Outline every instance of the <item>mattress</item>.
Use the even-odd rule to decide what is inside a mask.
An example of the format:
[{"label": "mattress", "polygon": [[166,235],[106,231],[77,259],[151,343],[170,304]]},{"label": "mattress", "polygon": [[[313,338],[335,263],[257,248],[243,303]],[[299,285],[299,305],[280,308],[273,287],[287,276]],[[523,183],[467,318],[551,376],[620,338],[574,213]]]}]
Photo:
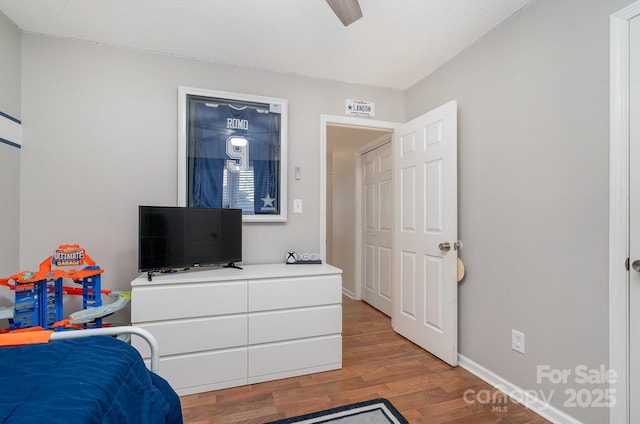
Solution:
[{"label": "mattress", "polygon": [[49,343],[0,348],[0,423],[89,423],[138,424],[183,423],[179,398],[164,379],[148,370],[138,352],[128,344],[112,337],[93,336],[85,338],[53,341]]}]

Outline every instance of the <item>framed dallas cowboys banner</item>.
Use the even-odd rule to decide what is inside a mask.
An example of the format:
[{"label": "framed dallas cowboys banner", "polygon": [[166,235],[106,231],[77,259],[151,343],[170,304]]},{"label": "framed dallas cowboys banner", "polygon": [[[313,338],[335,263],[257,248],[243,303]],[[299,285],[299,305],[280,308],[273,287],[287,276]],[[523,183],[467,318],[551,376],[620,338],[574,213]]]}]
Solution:
[{"label": "framed dallas cowboys banner", "polygon": [[286,222],[287,144],[287,100],[281,99],[185,87],[179,87],[178,206],[213,208],[239,208],[243,210],[243,221],[248,222]]}]

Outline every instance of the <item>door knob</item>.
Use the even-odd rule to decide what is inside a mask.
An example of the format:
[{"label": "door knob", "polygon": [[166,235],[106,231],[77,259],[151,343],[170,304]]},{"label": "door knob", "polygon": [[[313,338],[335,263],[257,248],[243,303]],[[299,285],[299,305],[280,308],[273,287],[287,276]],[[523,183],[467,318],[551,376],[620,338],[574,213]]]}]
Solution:
[{"label": "door knob", "polygon": [[[440,243],[439,246],[438,246],[441,251],[449,251],[451,248],[451,244],[448,242],[442,242],[444,243]],[[639,262],[639,273],[640,271],[640,260]]]},{"label": "door knob", "polygon": [[640,260],[636,260],[632,262],[631,266],[636,272],[640,272]]}]

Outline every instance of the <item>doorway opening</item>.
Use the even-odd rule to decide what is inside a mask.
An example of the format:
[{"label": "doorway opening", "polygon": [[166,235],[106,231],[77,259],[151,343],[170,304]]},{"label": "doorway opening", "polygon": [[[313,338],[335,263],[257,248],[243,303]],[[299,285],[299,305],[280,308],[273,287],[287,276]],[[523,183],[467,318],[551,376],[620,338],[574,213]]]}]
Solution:
[{"label": "doorway opening", "polygon": [[[379,248],[378,253],[385,249],[392,253],[393,263],[387,267],[392,273],[392,295],[391,302],[393,330],[452,365],[457,365],[457,114],[457,102],[452,100],[403,124],[373,122],[360,119],[322,116],[321,121],[320,235],[322,256],[327,259],[327,146],[328,134],[334,126],[379,129],[394,133],[389,154],[380,153],[379,161],[390,163],[380,169],[391,170],[392,178],[374,181],[380,191],[388,192],[386,198],[393,204],[386,213],[385,218],[393,216],[391,230],[393,247],[385,246]],[[343,293],[349,294],[348,283],[353,297],[359,301],[362,283],[343,274]],[[350,246],[359,246],[362,226],[353,224],[350,234],[354,241]],[[332,213],[336,206],[332,195],[331,215],[341,220],[348,216]],[[349,167],[355,172],[366,163],[366,158]],[[355,219],[362,219],[362,214],[355,210],[349,215]],[[354,259],[346,265],[354,265],[354,276],[359,267]],[[415,299],[430,299],[426,303]],[[331,261],[337,258],[332,252]],[[374,253],[371,257],[383,257]],[[340,185],[349,185],[339,180]],[[359,200],[358,194],[351,197]]]},{"label": "doorway opening", "polygon": [[321,125],[321,191],[320,195],[321,215],[321,254],[326,262],[343,270],[343,294],[355,300],[361,300],[361,254],[359,246],[361,237],[359,232],[361,216],[360,157],[362,153],[375,147],[376,140],[383,138],[390,139],[395,123],[348,117],[323,115]]}]

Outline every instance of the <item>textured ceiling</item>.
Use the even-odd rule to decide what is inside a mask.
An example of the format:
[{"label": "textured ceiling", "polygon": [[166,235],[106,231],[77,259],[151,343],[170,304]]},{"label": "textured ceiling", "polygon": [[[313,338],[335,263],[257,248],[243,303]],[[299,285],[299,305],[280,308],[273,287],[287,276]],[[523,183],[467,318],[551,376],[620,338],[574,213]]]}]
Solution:
[{"label": "textured ceiling", "polygon": [[25,32],[82,40],[232,65],[403,90],[420,80],[534,0],[359,0],[364,17],[347,27],[343,26],[324,0],[0,0],[0,9]]}]

